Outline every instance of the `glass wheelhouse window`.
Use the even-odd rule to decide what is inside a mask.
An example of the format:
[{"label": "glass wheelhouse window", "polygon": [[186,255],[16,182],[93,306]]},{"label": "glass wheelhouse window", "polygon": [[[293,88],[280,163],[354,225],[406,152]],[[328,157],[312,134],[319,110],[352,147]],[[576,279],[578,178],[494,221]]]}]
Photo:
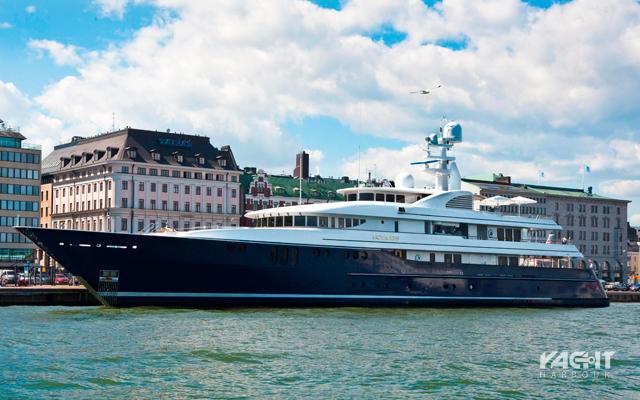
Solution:
[{"label": "glass wheelhouse window", "polygon": [[342,227],[343,229],[345,225],[344,222],[344,218],[338,218],[338,228],[342,229]]},{"label": "glass wheelhouse window", "polygon": [[346,228],[350,228],[352,225],[352,219],[350,218],[346,218],[345,220],[345,224]]},{"label": "glass wheelhouse window", "polygon": [[276,227],[280,227],[283,226],[283,221],[284,221],[283,217],[278,217],[280,216],[276,217],[275,218],[275,223]]},{"label": "glass wheelhouse window", "polygon": [[284,221],[284,226],[293,226],[293,217],[291,216],[285,216]]},{"label": "glass wheelhouse window", "polygon": [[374,200],[374,196],[373,193],[360,193],[359,198],[359,200],[364,201],[372,201]]},{"label": "glass wheelhouse window", "polygon": [[268,220],[268,226],[271,227],[275,227],[275,217],[269,217]]},{"label": "glass wheelhouse window", "polygon": [[353,227],[355,227],[359,225],[360,223],[359,219],[353,219]]},{"label": "glass wheelhouse window", "polygon": [[319,217],[319,226],[323,228],[328,228],[329,218],[327,217]]},{"label": "glass wheelhouse window", "polygon": [[353,193],[355,194],[349,194],[347,197],[347,201],[357,201],[357,194]]},{"label": "glass wheelhouse window", "polygon": [[378,201],[382,201],[381,202],[385,201],[385,195],[381,193],[377,193],[376,195],[376,199],[374,200]]},{"label": "glass wheelhouse window", "polygon": [[336,226],[336,224],[335,217],[331,217],[331,228],[335,228]]},{"label": "glass wheelhouse window", "polygon": [[396,198],[396,202],[400,203],[404,203],[405,201],[405,196],[403,195],[397,195]]},{"label": "glass wheelhouse window", "polygon": [[305,225],[305,216],[295,216],[294,219],[294,226],[304,227]]},{"label": "glass wheelhouse window", "polygon": [[386,202],[395,202],[394,196],[395,197],[393,194],[387,194],[386,197]]},{"label": "glass wheelhouse window", "polygon": [[307,226],[314,227],[318,226],[318,217],[316,216],[308,216],[307,219]]}]

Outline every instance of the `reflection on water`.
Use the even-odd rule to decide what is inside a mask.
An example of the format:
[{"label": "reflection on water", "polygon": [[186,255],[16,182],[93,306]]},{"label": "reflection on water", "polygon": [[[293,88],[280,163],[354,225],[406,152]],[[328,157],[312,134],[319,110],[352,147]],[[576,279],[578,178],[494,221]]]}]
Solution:
[{"label": "reflection on water", "polygon": [[[270,397],[367,398],[447,397],[486,398],[639,398],[637,389],[640,385],[640,304],[613,304],[610,308],[588,309],[379,309],[349,308],[204,310],[149,308],[118,309],[110,308],[14,307],[0,308],[0,347],[2,398],[158,398]],[[539,358],[542,352],[561,351],[616,351],[608,378],[576,378],[540,377]]]}]

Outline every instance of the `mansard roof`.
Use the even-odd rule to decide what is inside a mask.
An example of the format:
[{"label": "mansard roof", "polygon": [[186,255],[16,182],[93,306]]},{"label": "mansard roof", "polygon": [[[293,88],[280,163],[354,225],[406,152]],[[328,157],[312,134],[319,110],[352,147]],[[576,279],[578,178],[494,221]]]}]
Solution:
[{"label": "mansard roof", "polygon": [[[54,151],[43,160],[42,167],[43,173],[52,173],[62,170],[84,167],[109,160],[122,161],[130,161],[163,167],[191,167],[230,170],[239,170],[230,146],[214,147],[210,142],[210,137],[127,128],[122,130],[107,133],[87,138],[75,137],[69,142],[54,147]],[[75,162],[74,157],[83,155],[94,154],[90,157],[81,157],[79,162]],[[153,159],[152,152],[160,154],[159,159]],[[205,163],[200,165],[198,157],[204,157]],[[180,163],[178,155],[183,155]]]}]

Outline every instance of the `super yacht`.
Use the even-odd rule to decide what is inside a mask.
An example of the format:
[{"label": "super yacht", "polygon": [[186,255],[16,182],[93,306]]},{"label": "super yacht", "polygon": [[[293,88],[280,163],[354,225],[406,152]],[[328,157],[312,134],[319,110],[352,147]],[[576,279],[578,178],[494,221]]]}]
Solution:
[{"label": "super yacht", "polygon": [[21,227],[16,228],[77,277],[104,305],[119,306],[159,305],[164,306],[436,306],[601,307],[610,304],[593,270],[584,267],[583,256],[572,243],[555,239],[562,227],[552,220],[508,215],[478,209],[473,193],[460,189],[460,175],[450,149],[462,140],[462,127],[456,122],[447,122],[435,133],[426,137],[426,159],[418,162],[433,179],[433,187],[417,188],[411,175],[398,176],[393,185],[377,186],[360,185],[339,191],[345,201],[317,204],[305,204],[252,211],[246,214],[254,226],[250,228],[207,229],[133,234]]}]

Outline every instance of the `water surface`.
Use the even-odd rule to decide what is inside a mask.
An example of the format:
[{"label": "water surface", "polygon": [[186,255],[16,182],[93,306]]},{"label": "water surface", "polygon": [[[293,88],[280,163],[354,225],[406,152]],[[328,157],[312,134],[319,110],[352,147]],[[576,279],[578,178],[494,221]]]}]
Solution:
[{"label": "water surface", "polygon": [[[0,398],[62,398],[66,399],[139,398],[374,398],[473,398],[482,399],[505,398],[601,398],[640,399],[640,304],[613,304],[610,308],[590,309],[373,309],[351,308],[206,310],[149,308],[118,309],[102,307],[0,307]],[[553,351],[616,351],[608,376],[540,376],[539,359],[541,353]]]}]

